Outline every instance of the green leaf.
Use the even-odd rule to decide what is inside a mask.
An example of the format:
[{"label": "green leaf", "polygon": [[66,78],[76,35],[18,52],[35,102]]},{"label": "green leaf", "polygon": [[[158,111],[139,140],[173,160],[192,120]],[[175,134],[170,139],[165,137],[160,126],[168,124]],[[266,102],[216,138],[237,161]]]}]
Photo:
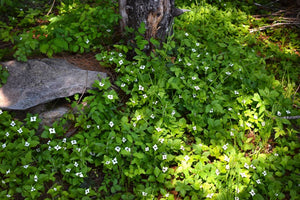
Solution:
[{"label": "green leaf", "polygon": [[154,175],[157,177],[158,177],[161,171],[158,167],[155,167],[154,171]]}]

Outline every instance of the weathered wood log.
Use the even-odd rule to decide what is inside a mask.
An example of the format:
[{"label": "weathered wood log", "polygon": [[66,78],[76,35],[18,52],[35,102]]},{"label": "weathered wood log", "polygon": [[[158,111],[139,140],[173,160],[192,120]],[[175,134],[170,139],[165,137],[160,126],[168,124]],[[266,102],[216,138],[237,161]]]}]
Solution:
[{"label": "weathered wood log", "polygon": [[189,10],[184,10],[176,8],[174,0],[119,0],[119,11],[122,18],[120,22],[121,29],[123,32],[126,26],[127,26],[136,30],[140,27],[141,23],[144,23],[146,28],[145,39],[149,40],[150,38],[154,38],[163,41],[167,38],[166,37],[172,34],[172,26],[174,17],[178,16]]}]

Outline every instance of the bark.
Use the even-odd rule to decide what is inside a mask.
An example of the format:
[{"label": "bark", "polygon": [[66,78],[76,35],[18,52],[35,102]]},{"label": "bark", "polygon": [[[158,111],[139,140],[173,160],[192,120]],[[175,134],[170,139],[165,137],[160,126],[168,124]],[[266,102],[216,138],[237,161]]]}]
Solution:
[{"label": "bark", "polygon": [[161,41],[165,41],[166,37],[172,34],[172,26],[174,17],[178,16],[188,10],[179,9],[175,7],[175,0],[119,0],[119,8],[120,14],[122,18],[120,23],[121,29],[123,32],[126,26],[130,27],[136,30],[140,27],[141,23],[145,23],[146,27],[145,39],[149,40],[152,37]]}]

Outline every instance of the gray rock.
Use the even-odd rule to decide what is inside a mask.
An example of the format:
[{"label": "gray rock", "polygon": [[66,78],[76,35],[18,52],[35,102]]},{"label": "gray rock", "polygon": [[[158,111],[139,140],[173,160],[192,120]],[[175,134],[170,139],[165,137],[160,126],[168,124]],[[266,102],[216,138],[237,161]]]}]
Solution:
[{"label": "gray rock", "polygon": [[64,116],[64,114],[68,113],[68,112],[70,109],[66,106],[62,106],[55,108],[51,110],[46,111],[40,114],[39,116],[41,119],[42,120],[41,123],[44,127],[44,125],[51,127],[54,122],[58,120]]},{"label": "gray rock", "polygon": [[81,93],[85,91],[85,89],[92,89],[92,85],[96,79],[100,80],[106,77],[106,74],[101,72],[89,71],[78,68],[62,59],[34,59],[24,63],[15,61],[4,62],[6,63],[0,63],[7,68],[10,74],[6,84],[0,89],[0,108],[8,110],[24,110],[40,104],[49,102],[55,99],[71,96],[77,93]]}]

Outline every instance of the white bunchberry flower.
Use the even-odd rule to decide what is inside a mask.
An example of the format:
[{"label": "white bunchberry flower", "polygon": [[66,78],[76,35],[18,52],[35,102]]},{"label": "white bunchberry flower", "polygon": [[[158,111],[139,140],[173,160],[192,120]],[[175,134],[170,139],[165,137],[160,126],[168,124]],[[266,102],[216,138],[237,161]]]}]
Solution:
[{"label": "white bunchberry flower", "polygon": [[76,140],[72,140],[71,143],[73,145],[77,144],[77,141]]},{"label": "white bunchberry flower", "polygon": [[223,151],[227,150],[228,146],[228,144],[224,144],[226,145],[222,145],[224,146],[222,148],[225,150]]},{"label": "white bunchberry flower", "polygon": [[128,140],[124,137],[122,139],[123,144],[124,143]]},{"label": "white bunchberry flower", "polygon": [[200,87],[198,86],[194,86],[194,87],[196,91],[200,90]]},{"label": "white bunchberry flower", "polygon": [[196,49],[192,49],[192,52],[196,52]]},{"label": "white bunchberry flower", "polygon": [[16,125],[14,121],[13,121],[9,124],[13,127]]},{"label": "white bunchberry flower", "polygon": [[164,138],[159,138],[159,140],[158,141],[162,143],[164,142]]},{"label": "white bunchberry flower", "polygon": [[240,192],[239,188],[237,186],[236,191],[236,193],[239,194]]},{"label": "white bunchberry flower", "polygon": [[256,179],[257,184],[261,184],[261,182],[259,178],[257,181]]},{"label": "white bunchberry flower", "polygon": [[229,72],[225,72],[225,74],[229,76],[230,74],[231,76],[231,72],[227,71]]},{"label": "white bunchberry flower", "polygon": [[144,196],[147,196],[147,193],[146,192],[142,192],[143,197]]},{"label": "white bunchberry flower", "polygon": [[57,145],[53,148],[57,150],[57,151],[61,149],[62,148],[58,145]]},{"label": "white bunchberry flower", "polygon": [[158,132],[162,131],[162,129],[158,127],[159,128],[156,128],[157,133]]},{"label": "white bunchberry flower", "polygon": [[258,119],[257,115],[254,115],[253,118],[257,120]]},{"label": "white bunchberry flower", "polygon": [[120,60],[119,63],[121,66],[123,64],[123,60]]},{"label": "white bunchberry flower", "polygon": [[77,167],[80,165],[75,161],[74,166]]},{"label": "white bunchberry flower", "polygon": [[66,138],[63,138],[62,142],[65,143],[66,143]]},{"label": "white bunchberry flower", "polygon": [[2,143],[2,147],[3,149],[6,148],[6,147],[7,146],[5,142],[3,145]]},{"label": "white bunchberry flower", "polygon": [[26,147],[31,146],[29,145],[31,144],[26,141],[24,145]]},{"label": "white bunchberry flower", "polygon": [[40,152],[40,148],[38,148],[37,147],[36,152]]},{"label": "white bunchberry flower", "polygon": [[268,172],[264,171],[261,173],[265,176],[268,174],[266,173]]},{"label": "white bunchberry flower", "polygon": [[229,164],[228,166],[227,164],[225,167],[226,170],[229,170],[230,168]]},{"label": "white bunchberry flower", "polygon": [[116,149],[115,150],[118,152],[120,152],[121,148],[118,146],[114,148]]},{"label": "white bunchberry flower", "polygon": [[149,147],[145,147],[145,151],[149,151]]},{"label": "white bunchberry flower", "polygon": [[106,161],[105,164],[108,165],[110,164],[110,161]]},{"label": "white bunchberry flower", "polygon": [[191,66],[191,63],[188,62],[187,65],[190,66]]},{"label": "white bunchberry flower", "polygon": [[241,177],[243,178],[247,177],[245,173],[240,173]]},{"label": "white bunchberry flower", "polygon": [[76,149],[79,153],[81,150],[81,148],[76,148]]},{"label": "white bunchberry flower", "polygon": [[196,43],[196,46],[199,46],[199,43]]},{"label": "white bunchberry flower", "polygon": [[112,100],[113,99],[113,95],[108,95],[108,97],[107,95],[108,99]]},{"label": "white bunchberry flower", "polygon": [[85,195],[89,194],[90,190],[89,192],[89,188],[88,187],[85,191]]},{"label": "white bunchberry flower", "polygon": [[204,66],[205,71],[206,71],[210,68],[206,66],[205,68]]},{"label": "white bunchberry flower", "polygon": [[0,116],[3,112],[0,108]]},{"label": "white bunchberry flower", "polygon": [[36,174],[34,177],[34,181],[37,182],[38,180],[38,176]]},{"label": "white bunchberry flower", "polygon": [[141,65],[140,68],[141,69],[145,69],[145,65]]},{"label": "white bunchberry flower", "polygon": [[198,127],[194,126],[192,127],[195,132],[197,129],[197,128]]},{"label": "white bunchberry flower", "polygon": [[188,33],[184,33],[186,34],[184,35],[188,37],[190,35]]},{"label": "white bunchberry flower", "polygon": [[181,145],[180,149],[184,151],[185,150],[184,146]]},{"label": "white bunchberry flower", "polygon": [[125,87],[126,85],[127,84],[123,83],[122,82],[121,87]]},{"label": "white bunchberry flower", "polygon": [[206,198],[210,198],[211,199],[213,197],[214,193],[209,193],[211,194],[207,194]]},{"label": "white bunchberry flower", "polygon": [[81,177],[81,178],[84,177],[82,173],[83,172],[78,172],[74,175]]},{"label": "white bunchberry flower", "polygon": [[144,99],[147,98],[147,95],[145,94],[143,95]]},{"label": "white bunchberry flower", "polygon": [[105,31],[110,32],[111,32],[111,29],[108,29]]},{"label": "white bunchberry flower", "polygon": [[115,126],[114,125],[114,124],[111,120],[109,123],[110,128],[111,127]]},{"label": "white bunchberry flower", "polygon": [[100,82],[99,81],[99,86],[102,87],[105,85],[104,83]]},{"label": "white bunchberry flower", "polygon": [[163,156],[162,154],[162,159],[165,160],[167,159],[167,155],[165,153]]},{"label": "white bunchberry flower", "polygon": [[180,62],[183,60],[180,58],[177,60]]},{"label": "white bunchberry flower", "polygon": [[234,93],[236,95],[240,94],[239,93],[239,92],[235,90]]},{"label": "white bunchberry flower", "polygon": [[163,174],[164,173],[168,170],[168,167],[163,167],[162,170]]},{"label": "white bunchberry flower", "polygon": [[117,164],[118,162],[117,163],[117,158],[115,157],[112,161],[113,165]]},{"label": "white bunchberry flower", "polygon": [[132,150],[128,147],[125,147],[125,149],[128,153],[129,152]]},{"label": "white bunchberry flower", "polygon": [[230,136],[234,136],[234,134],[231,130],[230,135]]},{"label": "white bunchberry flower", "polygon": [[277,111],[277,115],[280,116],[281,116],[281,112],[279,111]]},{"label": "white bunchberry flower", "polygon": [[196,77],[192,77],[192,80],[196,80]]},{"label": "white bunchberry flower", "polygon": [[235,197],[235,200],[239,200],[239,197]]},{"label": "white bunchberry flower", "polygon": [[265,126],[265,122],[264,121],[260,124],[264,127]]},{"label": "white bunchberry flower", "polygon": [[6,135],[7,138],[10,134],[9,133],[9,132],[6,132],[5,136]]},{"label": "white bunchberry flower", "polygon": [[212,113],[213,113],[213,107],[212,110],[211,108],[209,112]]},{"label": "white bunchberry flower", "polygon": [[255,193],[253,189],[249,192],[251,195],[251,196],[255,196]]},{"label": "white bunchberry flower", "polygon": [[286,110],[287,115],[288,114],[290,114],[292,113],[288,110]]},{"label": "white bunchberry flower", "polygon": [[225,157],[224,160],[228,162],[230,161],[230,159],[227,155],[223,156]]},{"label": "white bunchberry flower", "polygon": [[174,109],[171,114],[173,117],[175,115],[176,111]]},{"label": "white bunchberry flower", "polygon": [[197,95],[195,94],[193,94],[193,98],[196,98]]},{"label": "white bunchberry flower", "polygon": [[55,134],[56,133],[55,128],[49,128],[50,135],[51,134]]},{"label": "white bunchberry flower", "polygon": [[32,192],[36,190],[33,186],[31,189],[31,193]]},{"label": "white bunchberry flower", "polygon": [[64,171],[67,173],[68,173],[72,170],[69,168],[68,168]]},{"label": "white bunchberry flower", "polygon": [[6,172],[6,174],[9,174],[10,173],[10,169],[9,168]]},{"label": "white bunchberry flower", "polygon": [[156,151],[158,148],[156,144],[153,146],[154,151]]},{"label": "white bunchberry flower", "polygon": [[24,165],[23,168],[27,169],[29,166],[30,165]]},{"label": "white bunchberry flower", "polygon": [[275,153],[274,156],[279,156],[279,154],[277,153]]},{"label": "white bunchberry flower", "polygon": [[245,168],[249,169],[249,166],[246,162],[244,165]]},{"label": "white bunchberry flower", "polygon": [[86,42],[87,45],[89,43],[89,39],[87,39]]},{"label": "white bunchberry flower", "polygon": [[141,119],[141,115],[138,115],[137,117],[137,121],[139,121]]},{"label": "white bunchberry flower", "polygon": [[151,117],[153,120],[155,118],[154,114],[151,114],[150,118]]},{"label": "white bunchberry flower", "polygon": [[36,121],[37,117],[36,119],[36,116],[32,116],[34,117],[30,117],[30,122],[32,122]]},{"label": "white bunchberry flower", "polygon": [[119,53],[119,57],[122,57],[124,55],[121,53]]},{"label": "white bunchberry flower", "polygon": [[140,85],[139,86],[139,90],[143,91],[144,89],[144,87]]},{"label": "white bunchberry flower", "polygon": [[228,111],[231,111],[232,109],[233,108],[228,108]]},{"label": "white bunchberry flower", "polygon": [[221,173],[220,172],[217,168],[216,171],[217,172],[215,172],[217,176]]}]

